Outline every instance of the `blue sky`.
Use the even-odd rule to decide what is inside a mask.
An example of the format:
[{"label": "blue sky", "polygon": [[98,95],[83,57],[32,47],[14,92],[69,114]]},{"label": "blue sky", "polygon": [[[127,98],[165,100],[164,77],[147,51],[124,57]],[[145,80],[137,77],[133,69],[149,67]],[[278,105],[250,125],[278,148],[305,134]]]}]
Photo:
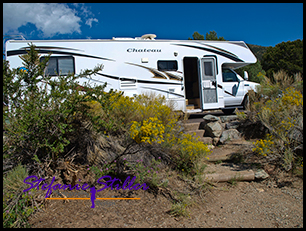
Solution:
[{"label": "blue sky", "polygon": [[293,41],[297,39],[303,39],[303,3],[297,3],[84,3],[71,4],[59,3],[3,3],[3,35],[16,34],[21,34],[27,39],[110,39],[114,37],[139,37],[144,34],[152,33],[157,35],[157,39],[173,39],[184,40],[189,38],[196,31],[204,35],[210,31],[216,31],[218,36],[223,36],[226,40],[237,41],[245,41],[246,43],[264,46],[273,46],[284,41]]}]

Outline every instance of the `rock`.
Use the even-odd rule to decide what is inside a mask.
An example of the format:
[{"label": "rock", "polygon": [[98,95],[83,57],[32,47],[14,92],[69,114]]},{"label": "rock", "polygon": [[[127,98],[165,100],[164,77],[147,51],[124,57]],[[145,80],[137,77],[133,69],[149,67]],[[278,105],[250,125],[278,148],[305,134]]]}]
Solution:
[{"label": "rock", "polygon": [[220,118],[213,115],[207,114],[209,115],[205,115],[203,118],[204,121],[200,123],[199,129],[205,129],[205,125],[211,122],[217,122],[221,123],[221,122]]},{"label": "rock", "polygon": [[237,129],[239,127],[240,123],[239,121],[233,121],[225,124],[225,129]]},{"label": "rock", "polygon": [[269,177],[269,175],[262,169],[259,170],[255,172],[255,178],[258,179],[265,179]]},{"label": "rock", "polygon": [[203,118],[205,122],[209,123],[210,122],[214,122],[218,121],[221,122],[219,117],[218,117],[208,114],[209,115],[205,115]]},{"label": "rock", "polygon": [[237,120],[238,119],[237,115],[229,115],[227,116],[220,116],[220,119],[222,123],[231,122],[229,121]]},{"label": "rock", "polygon": [[213,138],[217,137],[218,138],[220,137],[223,131],[223,129],[220,123],[221,122],[215,121],[217,122],[210,122],[205,125],[204,130],[205,128],[205,132],[204,136],[208,136]]},{"label": "rock", "polygon": [[[121,154],[124,153],[126,148],[119,144],[119,139],[111,136],[106,138],[104,135],[96,135],[91,141],[87,148],[87,156],[86,154],[87,162],[91,165],[99,165],[111,162]],[[147,145],[142,147],[136,144],[131,146],[127,151],[125,155],[117,159],[117,165],[119,165],[119,173],[124,171],[124,159],[130,163],[142,162],[144,166],[150,166],[153,159],[159,159],[161,156],[161,163],[160,167],[161,169],[170,164],[171,160],[170,156],[158,145],[154,146]]]},{"label": "rock", "polygon": [[212,141],[212,144],[216,146],[218,143],[219,142],[219,138],[218,137],[214,137]]},{"label": "rock", "polygon": [[240,139],[241,137],[241,133],[239,132],[235,129],[228,129],[223,131],[221,136],[219,140],[220,143],[223,144],[227,141],[235,139]]},{"label": "rock", "polygon": [[268,132],[268,128],[267,128],[259,121],[253,122],[248,119],[241,123],[237,129],[239,132],[243,134],[245,139],[260,139],[265,136]]}]

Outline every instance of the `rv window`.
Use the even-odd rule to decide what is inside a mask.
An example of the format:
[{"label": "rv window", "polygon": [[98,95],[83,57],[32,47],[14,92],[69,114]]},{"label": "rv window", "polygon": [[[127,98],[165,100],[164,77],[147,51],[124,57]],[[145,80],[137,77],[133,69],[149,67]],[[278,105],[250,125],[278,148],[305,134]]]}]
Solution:
[{"label": "rv window", "polygon": [[222,69],[222,72],[223,82],[238,82],[238,81],[237,77],[235,73],[229,69]]},{"label": "rv window", "polygon": [[45,75],[55,76],[57,71],[57,60],[53,58],[50,58],[48,62],[48,65],[45,72],[47,74]]},{"label": "rv window", "polygon": [[58,69],[63,75],[67,75],[70,71],[70,73],[74,73],[74,69],[73,58],[71,57],[64,57],[66,58],[62,58],[58,59]]},{"label": "rv window", "polygon": [[[53,76],[57,76],[57,73],[62,75],[66,75],[70,72],[71,73],[75,73],[74,62],[74,58],[71,56],[56,56],[50,58],[48,62],[48,65],[45,72],[48,75]],[[40,60],[40,61],[44,60],[44,58],[43,56]]]},{"label": "rv window", "polygon": [[177,71],[178,69],[178,65],[176,60],[170,61],[161,61],[160,59],[157,63],[158,69],[160,71]]},{"label": "rv window", "polygon": [[206,62],[205,60],[204,65],[204,72],[205,76],[213,76],[213,62],[209,61]]}]

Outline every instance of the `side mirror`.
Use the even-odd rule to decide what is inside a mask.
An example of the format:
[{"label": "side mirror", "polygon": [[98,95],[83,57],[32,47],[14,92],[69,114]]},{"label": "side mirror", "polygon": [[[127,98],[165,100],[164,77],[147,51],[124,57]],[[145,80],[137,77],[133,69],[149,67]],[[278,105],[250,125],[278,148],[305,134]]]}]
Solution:
[{"label": "side mirror", "polygon": [[244,79],[247,80],[248,80],[248,72],[246,71],[244,71]]}]

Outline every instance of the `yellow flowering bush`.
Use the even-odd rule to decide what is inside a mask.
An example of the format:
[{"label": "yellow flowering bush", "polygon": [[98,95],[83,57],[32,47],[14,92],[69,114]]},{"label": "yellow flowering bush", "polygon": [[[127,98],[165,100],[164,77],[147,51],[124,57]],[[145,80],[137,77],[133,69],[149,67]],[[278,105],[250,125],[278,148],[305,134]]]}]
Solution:
[{"label": "yellow flowering bush", "polygon": [[142,121],[144,122],[139,122],[133,121],[130,130],[130,137],[138,143],[142,142],[151,144],[153,142],[161,143],[165,140],[163,140],[163,136],[165,128],[161,121],[156,117],[150,117],[149,119]]},{"label": "yellow flowering bush", "polygon": [[[178,118],[177,112],[174,112],[173,108],[170,102],[163,96],[151,94],[143,94],[132,97],[125,96],[120,92],[116,93],[116,92],[111,95],[110,100],[111,104],[110,107],[111,113],[108,113],[108,116],[112,117],[115,122],[116,120],[116,126],[121,130],[125,131],[129,131],[132,122],[136,122],[141,123],[146,120],[156,117],[164,125],[166,132],[172,130],[176,123]],[[103,113],[98,107],[93,109],[99,113]],[[92,109],[95,106],[91,105]]]},{"label": "yellow flowering bush", "polygon": [[251,150],[253,151],[260,155],[265,156],[269,155],[269,154],[273,153],[273,149],[274,141],[272,141],[272,136],[268,134],[267,139],[261,139],[254,142],[253,143],[255,146],[256,147]]},{"label": "yellow flowering bush", "polygon": [[[129,133],[130,138],[138,143],[159,144],[170,152],[175,160],[178,168],[188,173],[192,170],[196,161],[201,157],[205,158],[210,152],[206,144],[199,141],[189,134],[184,134],[180,133],[179,118],[179,114],[173,110],[173,105],[163,96],[151,94],[143,94],[133,97],[123,96],[121,92],[111,92],[109,99],[110,104],[109,107],[110,112],[105,113],[105,109],[98,102],[93,100],[87,103],[90,107],[90,113],[96,116],[101,115],[101,119],[105,117],[105,115],[112,117],[112,121],[116,121],[111,125],[115,128]],[[108,122],[111,118],[105,118]]]},{"label": "yellow flowering bush", "polygon": [[208,155],[211,153],[207,145],[200,141],[198,141],[198,137],[196,138],[190,134],[183,134],[182,132],[177,135],[169,133],[165,135],[165,139],[164,146],[169,147],[172,152],[174,153],[173,157],[177,164],[177,168],[187,173],[191,173],[195,166],[195,164],[199,159],[204,158],[209,159]]},{"label": "yellow flowering bush", "polygon": [[204,158],[209,159],[208,155],[211,151],[208,149],[207,144],[205,144],[190,134],[182,134],[182,137],[177,139],[177,141],[180,145],[180,149],[178,153],[178,168],[189,173],[191,173],[192,169],[193,169],[195,162],[201,158]]},{"label": "yellow flowering bush", "polygon": [[200,157],[205,156],[208,160],[209,158],[205,155],[210,152],[210,151],[207,146],[202,142],[198,141],[198,137],[196,138],[190,134],[183,134],[182,138],[178,139],[178,141],[181,145],[181,152],[188,156],[189,160],[192,161],[193,161]]}]

